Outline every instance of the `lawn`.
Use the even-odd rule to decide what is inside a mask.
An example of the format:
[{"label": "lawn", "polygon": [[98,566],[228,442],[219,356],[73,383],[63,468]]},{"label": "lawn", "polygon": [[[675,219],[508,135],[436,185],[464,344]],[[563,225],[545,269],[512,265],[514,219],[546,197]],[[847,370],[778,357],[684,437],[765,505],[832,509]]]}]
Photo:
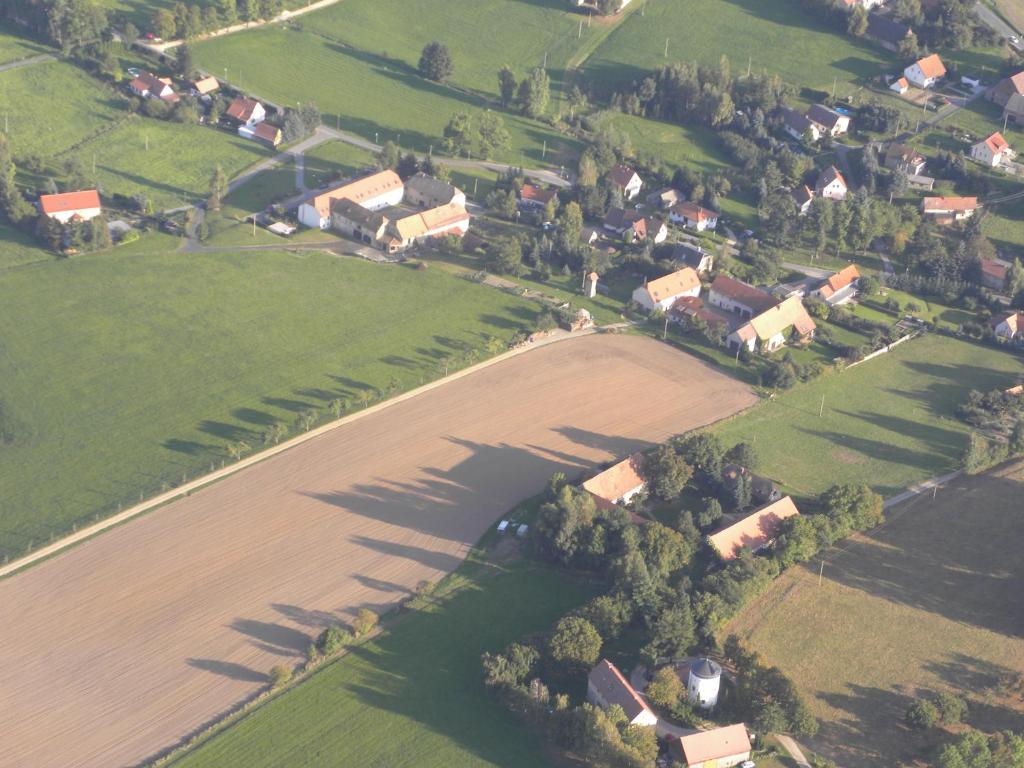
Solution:
[{"label": "lawn", "polygon": [[1005,251],[1005,256],[1024,258],[1024,198],[994,206],[985,217],[982,224],[982,230],[995,244],[999,249]]},{"label": "lawn", "polygon": [[[488,105],[478,95],[421,79],[406,63],[332,41],[310,31],[274,26],[238,35],[232,35],[198,43],[195,47],[198,64],[218,74],[227,68],[229,81],[279,105],[314,100],[324,115],[324,122],[380,143],[390,139],[403,147],[427,152],[430,147],[440,150],[442,131],[452,115],[459,112],[478,114]],[[576,140],[559,134],[543,125],[509,113],[503,115],[512,138],[512,148],[501,159],[529,164],[541,163],[544,140],[547,144],[547,163],[569,162],[579,150]],[[309,78],[308,72],[318,72],[317,78]],[[304,24],[312,29],[312,20],[306,19]],[[332,87],[322,88],[324,81]]]},{"label": "lawn", "polygon": [[374,167],[376,160],[373,153],[342,141],[331,141],[320,144],[304,153],[306,187],[313,189],[339,179],[356,175],[361,168]]},{"label": "lawn", "polygon": [[393,383],[400,391],[440,375],[439,359],[469,347],[481,351],[488,335],[506,338],[536,318],[536,304],[433,270],[378,265],[322,253],[255,252],[205,255],[176,254],[177,239],[155,234],[108,253],[38,264],[5,272],[0,283],[0,327],[4,327],[0,403],[7,443],[0,444],[0,495],[4,500],[0,533],[0,557],[19,554],[88,521],[208,469],[226,458],[225,444],[241,439],[258,448],[268,423],[294,424],[298,411],[325,408],[329,400]]},{"label": "lawn", "polygon": [[763,460],[762,471],[798,495],[815,494],[836,483],[865,482],[884,495],[891,495],[908,485],[955,468],[967,443],[967,426],[955,418],[955,410],[972,388],[985,391],[1013,383],[1022,370],[1021,359],[1009,353],[931,334],[903,344],[890,353],[846,371],[827,373],[818,379],[783,392],[715,428],[727,446],[742,440],[753,442]]},{"label": "lawn", "polygon": [[252,714],[174,764],[183,768],[238,766],[387,766],[391,768],[530,767],[548,765],[539,738],[488,695],[481,681],[480,656],[484,651],[497,651],[513,640],[548,628],[565,611],[587,600],[595,585],[572,581],[562,574],[532,562],[518,561],[497,565],[469,561],[443,584],[446,594],[431,605],[399,619],[388,631]]},{"label": "lawn", "polygon": [[[865,42],[859,42],[838,34],[791,0],[655,0],[647,3],[643,14],[632,13],[598,48],[583,66],[587,77],[605,88],[641,78],[654,68],[674,61],[696,61],[702,64],[717,64],[723,54],[729,57],[734,73],[747,70],[748,63],[752,71],[778,75],[786,82],[821,91],[832,91],[833,82],[863,82],[893,66],[887,53]],[[664,56],[666,39],[668,43],[668,57]]]},{"label": "lawn", "polygon": [[1024,728],[1021,700],[1008,700],[992,690],[1001,674],[1024,672],[1024,640],[1021,635],[1021,575],[1019,554],[1023,528],[1021,498],[1024,464],[979,477],[954,480],[933,499],[929,493],[888,512],[888,522],[866,535],[857,535],[824,554],[823,580],[819,583],[819,561],[791,569],[722,633],[737,632],[771,664],[779,665],[795,682],[821,723],[821,731],[810,745],[848,768],[907,765],[920,754],[925,741],[937,737],[914,734],[901,725],[903,712],[914,697],[940,690],[971,692],[969,723],[986,731]]},{"label": "lawn", "polygon": [[1024,0],[996,0],[995,4],[998,8],[1002,16],[1006,19],[1019,31],[1024,31]]},{"label": "lawn", "polygon": [[54,259],[53,255],[38,246],[36,242],[28,235],[8,225],[0,223],[0,270],[27,264],[33,262]]},{"label": "lawn", "polygon": [[9,32],[6,27],[0,24],[0,65],[34,56],[43,53],[52,51],[40,44],[15,35],[13,31]]}]

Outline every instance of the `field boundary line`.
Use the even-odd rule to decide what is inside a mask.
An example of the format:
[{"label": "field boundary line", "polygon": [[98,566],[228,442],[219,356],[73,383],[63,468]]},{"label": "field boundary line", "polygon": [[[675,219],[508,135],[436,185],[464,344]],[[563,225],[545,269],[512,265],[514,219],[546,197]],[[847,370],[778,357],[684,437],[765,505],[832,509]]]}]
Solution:
[{"label": "field boundary line", "polygon": [[144,501],[0,567],[0,578],[6,577],[58,554],[62,551],[167,503],[189,495],[208,485],[330,432],[340,427],[408,400],[507,360],[551,344],[596,334],[602,329],[594,328],[576,332],[558,331],[547,337],[527,345],[515,348],[369,407],[330,422],[222,468],[209,473]]}]

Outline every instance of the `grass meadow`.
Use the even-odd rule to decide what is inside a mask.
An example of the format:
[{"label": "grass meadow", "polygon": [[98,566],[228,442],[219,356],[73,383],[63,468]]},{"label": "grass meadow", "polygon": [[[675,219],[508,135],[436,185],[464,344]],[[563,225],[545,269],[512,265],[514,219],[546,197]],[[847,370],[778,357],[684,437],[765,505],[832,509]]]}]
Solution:
[{"label": "grass meadow", "polygon": [[0,24],[0,65],[20,60],[51,51],[40,44],[15,35],[7,30],[4,26]]},{"label": "grass meadow", "polygon": [[320,144],[306,152],[304,156],[306,186],[313,189],[341,178],[355,175],[361,168],[374,167],[376,160],[373,153],[342,141],[331,141]]},{"label": "grass meadow", "polygon": [[1007,19],[1018,31],[1024,31],[1024,0],[996,0],[996,5],[1003,17]]},{"label": "grass meadow", "polygon": [[381,635],[313,675],[311,679],[275,699],[173,764],[178,768],[287,766],[387,766],[391,768],[450,768],[493,766],[528,768],[548,765],[538,736],[511,715],[483,687],[479,657],[486,651],[496,652],[512,641],[546,629],[564,612],[590,598],[594,585],[578,582],[537,563],[519,560],[498,564],[470,560],[442,584],[441,595],[422,608],[399,618]]},{"label": "grass meadow", "polygon": [[980,477],[955,479],[932,500],[930,493],[888,511],[886,523],[865,535],[859,534],[824,554],[823,579],[819,585],[819,561],[791,569],[724,631],[738,633],[771,664],[779,665],[795,682],[821,723],[821,732],[809,745],[849,768],[910,765],[936,733],[921,735],[902,727],[902,714],[913,698],[941,690],[970,693],[968,723],[986,731],[1024,728],[1024,707],[1019,699],[1008,699],[992,689],[1002,674],[1024,672],[1024,639],[1021,632],[1019,546],[1023,525],[1020,500],[1024,467],[1019,464]]},{"label": "grass meadow", "polygon": [[440,375],[440,358],[452,357],[458,367],[464,348],[482,349],[488,335],[506,338],[535,319],[536,305],[434,270],[380,266],[322,253],[259,252],[195,255],[174,253],[178,239],[152,234],[135,244],[103,254],[34,265],[5,272],[0,283],[0,327],[5,328],[0,363],[2,430],[0,473],[0,557],[18,555],[81,524],[182,480],[224,460],[226,443],[242,439],[257,448],[269,423],[293,424],[300,410],[325,409],[329,400],[393,384],[403,391]]},{"label": "grass meadow", "polygon": [[937,335],[929,335],[903,344],[892,352],[846,371],[828,373],[816,380],[781,393],[715,428],[727,446],[742,440],[753,442],[761,457],[761,471],[799,495],[817,494],[835,483],[865,482],[887,497],[914,483],[956,468],[967,442],[968,427],[955,417],[955,410],[972,388],[984,391],[1012,385],[1024,369],[1017,355]]},{"label": "grass meadow", "polygon": [[6,224],[0,223],[0,270],[27,264],[34,262],[54,259],[53,255],[43,249],[28,235]]}]

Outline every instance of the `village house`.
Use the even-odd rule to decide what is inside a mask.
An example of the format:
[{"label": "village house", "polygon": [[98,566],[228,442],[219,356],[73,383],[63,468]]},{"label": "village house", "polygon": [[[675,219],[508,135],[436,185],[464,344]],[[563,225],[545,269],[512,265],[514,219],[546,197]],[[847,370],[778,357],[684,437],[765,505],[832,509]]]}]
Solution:
[{"label": "village house", "polygon": [[683,736],[672,742],[671,750],[686,768],[730,768],[750,760],[752,748],[745,725],[741,723],[712,729]]},{"label": "village house", "polygon": [[727,337],[727,343],[730,348],[746,347],[751,352],[756,350],[765,353],[775,351],[786,344],[788,336],[792,335],[802,343],[812,338],[816,328],[816,324],[807,312],[799,296],[793,296],[785,299],[777,305],[751,318],[746,324],[739,327]]},{"label": "village house", "polygon": [[737,557],[741,551],[745,549],[755,553],[770,545],[778,535],[784,520],[800,514],[791,497],[785,496],[709,536],[708,541],[723,560],[728,561]]},{"label": "village house", "polygon": [[282,140],[282,134],[281,129],[266,122],[260,122],[250,125],[241,125],[238,129],[238,134],[244,138],[254,140],[273,148],[278,146]]},{"label": "village house", "polygon": [[73,220],[86,221],[98,216],[102,213],[100,198],[96,190],[81,191],[42,195],[39,199],[39,207],[42,214],[63,224]]},{"label": "village house", "polygon": [[686,228],[698,231],[716,230],[719,214],[692,202],[682,202],[676,204],[669,209],[669,219],[672,223],[681,225]]},{"label": "village house", "polygon": [[832,306],[844,304],[856,296],[860,277],[859,269],[855,265],[850,264],[829,277],[817,288],[812,292],[812,296]]},{"label": "village house", "polygon": [[654,280],[645,281],[643,285],[635,289],[632,295],[632,300],[641,307],[649,312],[657,310],[667,311],[677,299],[686,296],[698,296],[701,288],[700,279],[696,271],[688,266],[674,272]]},{"label": "village house", "polygon": [[214,76],[207,76],[190,81],[190,90],[192,94],[201,97],[206,96],[219,90],[220,86],[219,82]]},{"label": "village house", "polygon": [[646,490],[646,483],[642,475],[642,456],[638,452],[617,463],[586,481],[582,485],[582,489],[592,496],[598,509],[605,510],[610,509],[617,505],[624,505]]},{"label": "village house", "polygon": [[891,143],[887,148],[883,158],[883,164],[887,169],[904,172],[910,175],[921,175],[926,167],[926,158],[910,146],[900,143]]},{"label": "village house", "polygon": [[851,11],[858,7],[868,11],[883,4],[886,0],[840,0],[841,3],[846,9]]},{"label": "village house", "polygon": [[901,95],[906,94],[909,90],[910,84],[906,77],[901,76],[893,80],[889,87],[889,89]]},{"label": "village house", "polygon": [[646,196],[646,201],[648,205],[662,210],[667,209],[684,200],[682,193],[673,188],[663,188]]},{"label": "village house", "polygon": [[616,164],[609,173],[609,180],[612,186],[618,190],[623,196],[624,200],[630,201],[636,198],[640,193],[643,183],[642,179],[631,167],[621,164]]},{"label": "village house", "polygon": [[518,206],[521,211],[543,211],[549,202],[553,199],[557,197],[557,191],[553,189],[544,189],[531,184],[523,184],[518,193]]},{"label": "village house", "polygon": [[929,88],[946,76],[946,69],[938,54],[932,54],[917,61],[905,68],[904,75],[911,85],[922,89]]},{"label": "village house", "polygon": [[331,222],[331,203],[336,200],[348,199],[369,210],[378,210],[397,205],[403,200],[404,186],[401,179],[394,171],[384,170],[353,181],[345,182],[332,189],[315,194],[303,202],[298,209],[298,220],[306,226],[327,229]]},{"label": "village house", "polygon": [[990,324],[997,338],[1007,341],[1020,341],[1024,336],[1024,311],[1016,311],[995,316],[990,320]]},{"label": "village house", "polygon": [[1024,94],[1013,94],[1008,100],[1003,111],[1003,116],[1007,123],[1011,123],[1018,126],[1024,126]]},{"label": "village house", "polygon": [[241,127],[254,125],[266,119],[266,110],[259,101],[238,95],[231,103],[225,112],[227,118]]},{"label": "village house", "polygon": [[130,82],[129,89],[134,93],[142,98],[153,99],[159,99],[171,103],[180,102],[180,98],[172,88],[172,80],[168,78],[160,78],[149,72],[142,72]]},{"label": "village house", "polygon": [[783,107],[781,111],[783,120],[783,129],[796,140],[801,141],[809,134],[811,140],[817,142],[822,136],[821,130],[810,120],[802,113],[789,107]]},{"label": "village house", "polygon": [[850,123],[850,117],[821,104],[815,104],[810,107],[805,115],[808,120],[818,127],[819,132],[823,135],[838,136],[848,132]]},{"label": "village house", "polygon": [[421,241],[448,235],[460,237],[468,232],[471,218],[464,206],[454,203],[441,206],[389,220],[384,235],[376,244],[389,253],[396,253],[404,250]]},{"label": "village house", "polygon": [[768,293],[736,279],[720,273],[715,279],[710,288],[708,298],[708,303],[725,311],[737,314],[743,319],[748,319],[763,312],[777,304],[777,300]]},{"label": "village house", "polygon": [[628,211],[618,207],[611,207],[604,217],[603,224],[604,229],[616,234],[629,244],[650,239],[655,243],[663,242],[667,237],[668,231],[664,222],[636,211]]},{"label": "village house", "polygon": [[672,246],[669,258],[676,265],[689,267],[699,274],[705,274],[711,271],[714,265],[714,256],[698,245],[691,243],[680,243]]},{"label": "village house", "polygon": [[383,239],[388,220],[380,211],[373,211],[346,198],[342,198],[333,201],[330,208],[331,212],[331,218],[330,229],[354,238],[366,244],[374,244]]},{"label": "village house", "polygon": [[990,89],[986,94],[987,99],[1001,107],[1005,107],[1012,96],[1016,95],[1020,95],[1024,96],[1024,70],[1002,80]]},{"label": "village house", "polygon": [[868,16],[867,36],[873,39],[883,47],[891,51],[897,51],[901,43],[914,36],[914,32],[909,25],[897,21],[885,13],[872,12]]},{"label": "village house", "polygon": [[445,205],[454,204],[465,207],[466,203],[466,195],[461,189],[449,183],[422,173],[418,173],[405,181],[404,202],[408,204],[424,208],[434,208]]},{"label": "village house", "polygon": [[711,309],[699,296],[684,296],[674,302],[668,311],[670,319],[678,323],[684,323],[700,320],[709,326],[714,325],[728,329],[728,320],[721,314]]},{"label": "village house", "polygon": [[815,194],[825,199],[839,201],[844,200],[848,192],[848,187],[844,177],[835,166],[830,166],[821,172],[816,183],[815,190]]},{"label": "village house", "polygon": [[946,225],[965,220],[973,215],[978,207],[977,197],[927,197],[922,200],[922,212],[924,216],[932,217],[935,222],[941,225]]},{"label": "village house", "polygon": [[587,699],[590,703],[603,709],[616,705],[620,706],[625,714],[629,724],[648,727],[656,726],[658,721],[657,717],[643,699],[630,684],[616,666],[606,659],[602,659],[591,672],[588,678]]},{"label": "village house", "polygon": [[754,474],[748,468],[735,464],[727,464],[722,470],[722,484],[734,489],[743,477],[750,483],[751,497],[754,502],[760,504],[767,504],[779,500],[782,495],[775,483],[768,478]]},{"label": "village house", "polygon": [[805,184],[801,184],[793,190],[792,194],[795,203],[797,207],[798,215],[802,216],[807,214],[810,210],[816,193]]},{"label": "village house", "polygon": [[1013,152],[1001,133],[997,131],[981,141],[973,145],[970,150],[970,157],[983,165],[990,167],[997,167],[1013,156]]},{"label": "village house", "polygon": [[995,260],[982,258],[979,265],[980,281],[983,287],[996,291],[1003,291],[1005,287],[1008,271],[1008,266],[1001,262]]}]

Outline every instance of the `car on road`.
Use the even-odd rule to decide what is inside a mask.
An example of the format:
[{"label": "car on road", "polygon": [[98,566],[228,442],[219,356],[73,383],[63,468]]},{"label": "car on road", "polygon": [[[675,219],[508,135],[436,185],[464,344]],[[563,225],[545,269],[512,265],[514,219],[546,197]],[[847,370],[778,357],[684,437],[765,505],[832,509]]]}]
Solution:
[{"label": "car on road", "polygon": [[748,760],[743,762],[740,766],[740,768],[755,768],[755,762],[750,760]]},{"label": "car on road", "polygon": [[132,77],[138,77],[140,73],[139,69],[134,67],[130,67],[126,69],[127,74]]}]

